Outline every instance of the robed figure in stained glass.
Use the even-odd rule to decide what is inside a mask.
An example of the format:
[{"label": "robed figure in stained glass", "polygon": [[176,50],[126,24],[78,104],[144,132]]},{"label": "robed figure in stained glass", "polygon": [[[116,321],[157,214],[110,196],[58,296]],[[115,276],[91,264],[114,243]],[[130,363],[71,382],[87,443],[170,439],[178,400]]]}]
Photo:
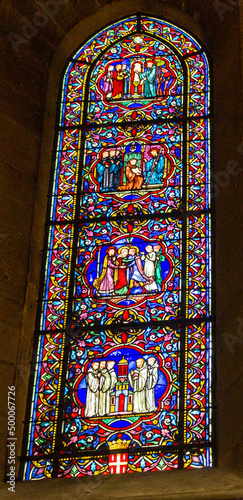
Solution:
[{"label": "robed figure in stained glass", "polygon": [[124,185],[118,187],[118,190],[126,190],[141,189],[142,186],[144,181],[141,168],[137,165],[137,159],[135,158],[131,158],[126,165],[125,169],[125,173],[127,181],[128,182]]},{"label": "robed figure in stained glass", "polygon": [[108,181],[106,186],[107,188],[112,190],[116,188],[117,187],[116,184],[118,175],[119,167],[119,163],[117,166],[117,162],[116,151],[117,150],[113,149],[109,151],[109,162],[108,177]]},{"label": "robed figure in stained glass", "polygon": [[163,147],[159,150],[155,148],[154,148],[149,151],[149,155],[152,156],[151,160],[147,161],[145,165],[145,182],[147,185],[150,184],[158,184],[162,183],[163,176],[164,172],[165,162],[164,157],[165,153]]},{"label": "robed figure in stained glass", "polygon": [[128,75],[128,73],[126,70],[126,65],[117,64],[117,65],[113,73],[113,85],[112,98],[120,99],[123,97],[124,93],[125,79]]},{"label": "robed figure in stained glass", "polygon": [[151,278],[149,278],[145,275],[138,247],[134,246],[132,246],[129,250],[129,265],[132,266],[131,269],[131,276],[130,285],[131,287],[135,287],[141,285],[142,287],[145,283],[149,283],[151,282]]},{"label": "robed figure in stained glass", "polygon": [[157,285],[155,281],[155,270],[156,254],[152,246],[153,245],[147,245],[145,249],[147,253],[146,255],[144,254],[142,255],[141,260],[144,260],[144,272],[147,277],[151,279],[151,283],[145,284],[145,289],[148,291],[156,291],[157,289]]},{"label": "robed figure in stained glass", "polygon": [[93,417],[98,415],[99,411],[99,395],[100,379],[99,362],[93,362],[90,367],[87,373],[86,378],[87,390],[86,403],[84,413],[85,417]]},{"label": "robed figure in stained glass", "polygon": [[156,253],[155,272],[155,280],[157,284],[157,285],[162,286],[163,278],[162,279],[162,274],[161,263],[165,261],[165,257],[164,255],[160,244],[156,244],[153,248],[155,253]]},{"label": "robed figure in stained glass", "polygon": [[108,406],[110,412],[111,397],[111,393],[113,390],[117,382],[117,376],[114,368],[115,364],[115,361],[111,360],[110,360],[108,361],[107,362],[107,370],[109,371],[110,381],[110,385],[108,393]]},{"label": "robed figure in stained glass", "polygon": [[109,170],[110,166],[109,161],[109,152],[107,151],[103,151],[100,159],[96,166],[97,175],[97,179],[102,189],[104,190],[109,187]]},{"label": "robed figure in stained glass", "polygon": [[102,273],[100,277],[94,280],[94,287],[97,288],[97,295],[104,294],[114,294],[114,272],[118,265],[116,265],[116,260],[115,256],[116,252],[116,248],[111,247],[106,250],[106,255],[104,259],[103,268]]},{"label": "robed figure in stained glass", "polygon": [[162,61],[158,61],[157,66],[157,95],[160,96],[164,95],[166,92],[166,90],[169,85],[171,81],[173,81],[171,72],[166,68],[166,64],[163,60]]},{"label": "robed figure in stained glass", "polygon": [[123,166],[123,161],[121,151],[117,150],[116,153],[115,163],[114,172],[114,176],[113,185],[115,190],[118,188],[120,180],[122,170]]},{"label": "robed figure in stained glass", "polygon": [[139,357],[136,362],[136,369],[130,371],[129,375],[129,380],[130,384],[134,391],[133,400],[133,413],[142,413],[147,411],[146,404],[146,384],[148,372],[148,369],[144,359]]},{"label": "robed figure in stained glass", "polygon": [[149,60],[146,64],[146,71],[142,73],[140,73],[140,77],[141,83],[144,83],[144,96],[149,98],[154,97],[156,97],[156,66],[153,60]]},{"label": "robed figure in stained glass", "polygon": [[153,412],[157,410],[157,407],[155,403],[155,392],[154,394],[155,387],[158,381],[158,370],[159,366],[157,361],[155,357],[151,357],[147,359],[148,371],[146,386],[146,402],[147,410],[149,411],[153,411]]},{"label": "robed figure in stained glass", "polygon": [[107,98],[109,98],[112,96],[113,84],[113,77],[112,77],[114,69],[114,66],[110,65],[109,65],[106,73],[104,77],[103,78],[103,89],[105,93]]}]

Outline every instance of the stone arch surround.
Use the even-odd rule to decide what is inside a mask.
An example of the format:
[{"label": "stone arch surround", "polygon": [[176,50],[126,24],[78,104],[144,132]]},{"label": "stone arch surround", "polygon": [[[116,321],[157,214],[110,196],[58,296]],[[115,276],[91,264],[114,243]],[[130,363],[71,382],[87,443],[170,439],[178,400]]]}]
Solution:
[{"label": "stone arch surround", "polygon": [[[9,300],[3,302],[3,348],[2,359],[3,386],[17,384],[17,417],[18,455],[20,451],[24,417],[31,346],[33,336],[37,295],[44,230],[46,203],[46,194],[48,190],[57,96],[61,72],[66,60],[79,44],[95,31],[117,19],[132,14],[138,10],[167,19],[184,27],[199,37],[210,50],[213,61],[215,125],[214,132],[214,162],[216,172],[228,171],[228,161],[242,163],[243,147],[241,143],[240,116],[241,71],[240,14],[237,8],[227,12],[223,23],[207,1],[209,21],[202,7],[202,13],[195,2],[143,2],[137,0],[133,2],[119,1],[103,6],[99,5],[93,14],[84,18],[67,32],[58,46],[50,63],[50,57],[43,80],[46,84],[49,75],[44,114],[44,102],[40,103],[39,117],[44,117],[42,145],[40,149],[41,130],[36,114],[29,124],[17,117],[16,123],[21,125],[21,132],[8,131],[9,141],[13,143],[15,139],[21,138],[23,133],[31,138],[22,151],[20,141],[16,141],[16,151],[10,153],[13,168],[10,177],[5,176],[6,188],[14,180],[17,186],[27,168],[31,184],[19,183],[20,192],[27,197],[31,188],[33,193],[28,206],[29,213],[25,219],[26,207],[22,208],[19,224],[24,223],[24,228],[15,243],[16,254],[20,245],[22,251],[17,261],[21,269],[19,287],[13,276],[7,286],[2,285],[2,297]],[[128,498],[198,498],[240,498],[243,494],[242,467],[243,469],[241,392],[242,354],[243,350],[240,325],[242,297],[240,274],[242,243],[240,227],[240,216],[242,183],[239,174],[230,174],[225,186],[221,186],[215,199],[216,211],[217,363],[217,423],[218,467],[212,470],[194,471],[181,471],[142,475],[99,478],[92,480],[62,480],[62,492],[66,494],[66,498],[122,498],[122,493]],[[60,498],[60,480],[25,483],[17,485],[17,498],[29,496],[52,498]],[[14,226],[20,200],[11,186],[8,204],[12,219],[8,217],[8,224]],[[11,277],[12,247],[9,247],[10,257],[3,255],[3,263]],[[235,344],[230,347],[225,332],[235,337]],[[2,230],[2,234],[9,234],[7,241],[14,242],[14,230],[11,234]],[[3,498],[8,498],[7,486],[2,484]],[[6,446],[6,430],[2,432],[4,451]],[[30,52],[35,41],[33,37],[27,47]],[[7,391],[3,388],[3,400],[5,405]],[[3,413],[2,420],[3,429],[7,418]],[[8,160],[7,142],[4,163]],[[19,113],[25,111],[18,108],[18,101],[14,101]],[[22,301],[18,301],[18,294],[22,293]],[[26,49],[24,61],[29,52]],[[183,9],[175,8],[180,4]],[[3,229],[7,226],[4,220]]]}]

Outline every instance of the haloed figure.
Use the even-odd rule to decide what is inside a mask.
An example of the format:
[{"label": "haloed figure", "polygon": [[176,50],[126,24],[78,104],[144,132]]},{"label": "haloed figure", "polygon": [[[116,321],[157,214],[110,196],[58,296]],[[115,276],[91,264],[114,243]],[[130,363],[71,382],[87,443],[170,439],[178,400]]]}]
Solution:
[{"label": "haloed figure", "polygon": [[113,73],[113,85],[112,98],[119,99],[123,98],[124,92],[124,88],[126,75],[126,71],[123,70],[121,64],[117,64],[115,69]]},{"label": "haloed figure", "polygon": [[96,166],[97,175],[97,179],[99,183],[100,189],[101,187],[104,191],[105,190],[109,187],[109,171],[110,167],[109,158],[109,151],[103,151],[100,159]]},{"label": "haloed figure", "polygon": [[147,66],[146,71],[140,74],[140,77],[141,83],[144,83],[144,96],[147,97],[155,97],[156,95],[156,66],[153,60],[148,60],[146,66]]},{"label": "haloed figure", "polygon": [[153,148],[149,151],[149,155],[153,158],[152,159],[146,162],[145,167],[146,174],[145,175],[145,181],[147,185],[152,184],[159,184],[162,182],[163,178],[165,162],[164,158],[165,154],[164,148],[161,148],[161,150],[155,149],[157,148]]},{"label": "haloed figure", "polygon": [[134,287],[143,286],[145,283],[150,282],[146,275],[145,276],[144,271],[138,247],[134,246],[131,246],[129,250],[129,267],[131,267],[131,271],[130,288]]},{"label": "haloed figure", "polygon": [[154,251],[156,254],[155,273],[155,280],[158,286],[162,287],[163,277],[162,279],[162,274],[161,263],[165,261],[165,257],[163,254],[162,248],[160,244],[155,244],[154,247]]},{"label": "haloed figure", "polygon": [[115,150],[111,149],[109,153],[109,161],[110,165],[109,174],[109,186],[110,190],[116,190],[119,184],[120,174],[123,165],[121,153],[119,150]]},{"label": "haloed figure", "polygon": [[113,85],[113,79],[112,77],[114,69],[114,66],[110,65],[107,70],[107,72],[104,77],[103,80],[103,87],[104,93],[105,93],[107,98],[110,98],[112,95]]},{"label": "haloed figure", "polygon": [[119,268],[115,270],[114,280],[115,282],[115,293],[118,295],[123,295],[127,293],[128,292],[127,273],[127,259],[129,251],[129,247],[123,247],[118,250],[117,260],[116,262],[119,266]]},{"label": "haloed figure", "polygon": [[103,268],[102,273],[100,277],[94,280],[94,286],[97,290],[97,295],[114,295],[114,272],[118,265],[116,265],[116,260],[115,256],[116,252],[116,247],[109,247],[106,251],[106,255],[104,259]]}]

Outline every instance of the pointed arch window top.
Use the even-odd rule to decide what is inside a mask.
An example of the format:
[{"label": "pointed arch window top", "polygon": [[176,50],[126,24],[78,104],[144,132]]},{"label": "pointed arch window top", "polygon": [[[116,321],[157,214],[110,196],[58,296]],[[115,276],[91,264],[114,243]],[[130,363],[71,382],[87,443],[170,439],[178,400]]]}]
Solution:
[{"label": "pointed arch window top", "polygon": [[115,42],[120,40],[132,34],[140,35],[145,32],[150,35],[156,35],[176,48],[183,57],[193,53],[202,51],[202,47],[192,35],[168,22],[151,17],[149,18],[139,14],[137,15],[116,23],[98,33],[79,49],[78,50],[73,57],[73,60],[85,59],[87,63],[91,63],[93,59]]}]

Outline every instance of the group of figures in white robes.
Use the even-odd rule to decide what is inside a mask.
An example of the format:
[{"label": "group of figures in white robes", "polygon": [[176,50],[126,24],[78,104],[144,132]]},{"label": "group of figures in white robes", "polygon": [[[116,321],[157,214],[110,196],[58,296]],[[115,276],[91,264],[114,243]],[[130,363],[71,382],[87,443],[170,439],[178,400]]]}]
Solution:
[{"label": "group of figures in white robes", "polygon": [[87,372],[86,379],[87,388],[86,403],[84,413],[85,417],[93,417],[102,416],[106,415],[110,413],[110,394],[114,388],[116,384],[117,380],[117,376],[114,368],[115,362],[111,360],[107,361],[107,362],[103,360],[99,362],[94,360]]},{"label": "group of figures in white robes", "polygon": [[[119,381],[114,367],[116,362],[111,360],[107,361],[93,361],[87,372],[86,379],[87,391],[85,408],[84,413],[85,417],[101,417],[110,414],[111,400],[111,395]],[[153,412],[157,410],[155,402],[155,387],[158,381],[158,376],[159,366],[156,358],[152,356],[147,359],[140,358],[136,360],[136,368],[130,370],[127,376],[130,385],[133,391],[133,400],[132,413],[138,413]]]},{"label": "group of figures in white robes", "polygon": [[129,372],[128,376],[130,384],[133,389],[133,413],[153,412],[157,410],[157,407],[155,403],[155,387],[158,381],[158,363],[155,357],[148,357],[147,362],[142,358],[137,359],[136,364],[136,369]]}]

